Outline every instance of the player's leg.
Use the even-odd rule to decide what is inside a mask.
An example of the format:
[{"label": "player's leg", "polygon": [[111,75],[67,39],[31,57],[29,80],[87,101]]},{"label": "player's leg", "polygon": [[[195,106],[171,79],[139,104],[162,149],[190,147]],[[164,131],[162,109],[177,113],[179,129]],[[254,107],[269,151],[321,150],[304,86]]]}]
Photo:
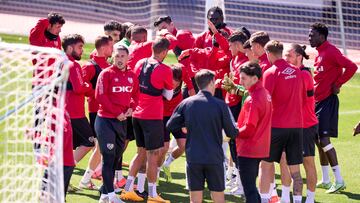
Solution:
[{"label": "player's leg", "polygon": [[205,175],[204,168],[202,164],[198,164],[186,163],[186,164],[187,184],[189,188],[190,194],[190,202],[195,203],[202,203],[203,197],[203,193],[205,181]]},{"label": "player's leg", "polygon": [[306,197],[306,203],[314,203],[315,195],[315,191],[317,178],[317,174],[316,169],[314,157],[315,155],[315,142],[318,138],[318,125],[316,125],[309,128],[305,128],[303,132],[303,157],[304,155],[303,164],[305,169],[306,175],[307,192]]},{"label": "player's leg", "polygon": [[66,198],[66,195],[70,181],[74,168],[74,166],[64,166],[63,170],[64,184],[64,194]]},{"label": "player's leg", "polygon": [[135,191],[137,195],[145,199],[146,198],[148,197],[148,193],[145,189],[146,175],[146,160],[145,160],[138,172],[137,177],[137,189]]},{"label": "player's leg", "polygon": [[[160,168],[162,167],[165,160],[166,154],[168,153],[170,141],[170,131],[166,129],[166,124],[170,117],[165,117],[163,118],[163,122],[164,130],[163,128],[164,134],[164,146],[161,150],[160,156],[158,162],[158,168]],[[171,175],[170,170],[166,170],[170,168],[164,168],[163,166],[164,175],[165,173],[165,178],[167,182],[171,182],[172,178]],[[158,173],[157,180],[159,181],[159,175]],[[160,171],[157,172],[159,173]]]},{"label": "player's leg", "polygon": [[301,203],[302,201],[302,197],[303,183],[300,171],[300,166],[303,162],[303,129],[299,128],[295,128],[291,129],[285,129],[289,135],[288,141],[285,147],[285,151],[286,155],[287,163],[289,167],[290,172],[293,183],[293,202],[296,203]]},{"label": "player's leg", "polygon": [[256,179],[258,175],[260,160],[261,159],[242,157],[238,157],[239,169],[240,176],[244,191],[246,202],[247,203],[253,203],[251,202],[257,203],[261,202],[261,200],[260,195],[256,186]]},{"label": "player's leg", "polygon": [[92,129],[87,118],[80,118],[78,119],[71,119],[71,123],[73,132],[73,137],[77,137],[73,140],[77,140],[77,143],[73,143],[75,144],[74,158],[77,164],[95,145],[94,142],[94,134]]},{"label": "player's leg", "polygon": [[91,178],[95,171],[97,166],[100,164],[101,159],[101,155],[97,139],[95,139],[95,146],[94,150],[91,155],[89,161],[88,166],[79,184],[80,189],[81,188],[85,188],[93,190],[94,189],[98,189],[95,184],[92,183]]},{"label": "player's leg", "polygon": [[283,151],[280,163],[280,169],[282,188],[281,198],[281,202],[286,203],[290,203],[290,194],[291,180],[291,176],[289,170],[289,168],[286,161],[286,153],[284,152]]},{"label": "player's leg", "polygon": [[204,167],[205,177],[208,188],[209,189],[211,193],[211,197],[214,203],[224,203],[225,201],[224,195],[225,185],[225,178],[224,180],[225,169],[224,165],[221,163],[219,164],[206,164]]}]

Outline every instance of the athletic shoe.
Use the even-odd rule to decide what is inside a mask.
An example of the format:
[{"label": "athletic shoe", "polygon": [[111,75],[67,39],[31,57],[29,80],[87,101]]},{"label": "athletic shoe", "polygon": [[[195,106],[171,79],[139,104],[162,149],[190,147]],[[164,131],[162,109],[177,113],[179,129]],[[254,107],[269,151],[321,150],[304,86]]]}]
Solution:
[{"label": "athletic shoe", "polygon": [[82,181],[80,181],[79,186],[80,189],[96,190],[100,189],[90,180],[86,183]]},{"label": "athletic shoe", "polygon": [[142,192],[137,191],[139,190],[135,190],[135,192],[136,194],[144,199],[148,198],[148,192],[145,190]]},{"label": "athletic shoe", "polygon": [[273,195],[275,196],[271,196],[269,203],[280,203],[280,199],[278,195]]},{"label": "athletic shoe", "polygon": [[102,176],[101,172],[102,171],[98,172],[95,171],[91,177],[93,179],[102,180]]},{"label": "athletic shoe", "polygon": [[322,182],[318,182],[316,185],[316,188],[327,189],[327,190],[331,188],[332,184],[331,182],[327,183]]},{"label": "athletic shoe", "polygon": [[236,186],[234,186],[236,182],[236,178],[234,177],[232,178],[231,179],[227,181],[225,185],[226,189],[230,190],[235,187]]},{"label": "athletic shoe", "polygon": [[148,203],[170,203],[170,200],[165,200],[161,197],[158,195],[155,197],[150,197],[149,195],[147,202]]},{"label": "athletic shoe", "polygon": [[109,198],[107,197],[103,198],[100,198],[98,203],[109,203]]},{"label": "athletic shoe", "polygon": [[83,190],[71,184],[69,184],[68,188],[68,192],[74,192],[81,191]]},{"label": "athletic shoe", "polygon": [[236,186],[234,187],[230,190],[229,191],[225,191],[225,194],[230,195],[234,195],[243,196],[244,194],[243,188]]},{"label": "athletic shoe", "polygon": [[125,186],[126,182],[126,178],[122,178],[120,181],[116,181],[116,183],[114,180],[114,190],[116,193],[120,192],[121,188],[123,188]]},{"label": "athletic shoe", "polygon": [[144,198],[143,198],[138,195],[133,191],[122,191],[121,195],[120,196],[121,199],[127,201],[131,201],[135,202],[144,201]]},{"label": "athletic shoe", "polygon": [[169,166],[163,166],[162,169],[165,175],[165,179],[167,183],[168,181],[170,183],[172,181],[172,177],[171,173],[170,168]]},{"label": "athletic shoe", "polygon": [[332,193],[333,193],[346,189],[346,186],[344,181],[341,183],[337,183],[337,182],[333,184],[332,185],[325,193],[329,194]]},{"label": "athletic shoe", "polygon": [[116,197],[115,198],[111,200],[109,198],[109,203],[126,203],[120,199],[121,198]]}]

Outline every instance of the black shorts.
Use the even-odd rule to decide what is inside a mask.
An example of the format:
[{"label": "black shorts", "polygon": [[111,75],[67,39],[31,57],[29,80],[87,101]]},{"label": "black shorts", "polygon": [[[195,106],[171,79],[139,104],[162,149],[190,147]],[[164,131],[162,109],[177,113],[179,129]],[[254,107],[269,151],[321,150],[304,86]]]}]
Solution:
[{"label": "black shorts", "polygon": [[238,119],[238,117],[240,113],[242,105],[241,107],[241,100],[238,104],[233,106],[229,107],[232,114],[236,122]]},{"label": "black shorts", "polygon": [[125,143],[127,127],[127,122],[125,121],[120,121],[115,118],[105,118],[97,116],[96,118],[95,125],[95,129],[98,135],[98,141],[100,150],[102,155],[103,155],[103,159],[108,155],[114,155],[115,153],[115,156],[120,157],[123,151]]},{"label": "black shorts", "polygon": [[204,190],[204,185],[206,180],[206,182],[209,190],[212,191],[216,192],[220,192],[224,191],[225,187],[225,182],[224,165],[223,163],[219,164],[203,164],[187,163],[186,171],[187,175],[187,180],[190,192],[191,191],[200,191]]},{"label": "black shorts", "polygon": [[280,163],[281,158],[283,150],[286,154],[287,164],[292,165],[301,164],[303,161],[303,128],[271,128],[271,137],[270,154],[269,158],[264,159],[265,161],[270,162],[276,162]]},{"label": "black shorts", "polygon": [[91,128],[93,129],[94,135],[96,138],[95,126],[94,128],[95,123],[96,115],[97,117],[97,112],[89,112],[89,119]]},{"label": "black shorts", "polygon": [[[170,116],[165,116],[167,117],[163,117],[164,131],[164,142],[169,142],[170,140],[170,131],[166,128],[166,124],[170,118]],[[184,134],[181,130],[177,132],[172,132],[172,133],[176,140],[177,139],[186,138],[186,134]]]},{"label": "black shorts", "polygon": [[71,119],[71,123],[73,135],[73,149],[75,150],[76,148],[80,146],[91,147],[95,146],[94,139],[94,133],[89,123],[88,119],[84,117],[84,118],[75,119]]},{"label": "black shorts", "polygon": [[163,121],[161,120],[147,120],[143,119],[133,118],[133,125],[134,131],[137,147],[142,147],[146,149],[147,150],[153,150],[158,149],[164,146],[164,130]]},{"label": "black shorts", "polygon": [[132,141],[135,140],[134,132],[133,127],[132,121],[132,117],[127,117],[127,129],[126,140]]},{"label": "black shorts", "polygon": [[319,121],[319,134],[320,138],[323,137],[337,137],[338,135],[338,118],[339,104],[339,100],[337,95],[331,94],[330,96],[325,99],[321,101],[316,103],[315,108],[315,112]]},{"label": "black shorts", "polygon": [[303,157],[314,156],[315,156],[315,142],[318,138],[318,126],[317,124],[313,126],[308,128],[304,128],[303,131]]}]

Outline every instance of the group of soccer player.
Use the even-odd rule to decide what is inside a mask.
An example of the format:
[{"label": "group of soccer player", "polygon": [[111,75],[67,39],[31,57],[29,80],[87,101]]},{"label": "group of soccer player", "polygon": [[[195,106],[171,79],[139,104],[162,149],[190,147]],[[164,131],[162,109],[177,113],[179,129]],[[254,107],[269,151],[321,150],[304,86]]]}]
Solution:
[{"label": "group of soccer player", "polygon": [[[170,164],[186,151],[188,173],[187,182],[191,202],[201,202],[198,191],[202,191],[206,180],[214,202],[224,202],[224,189],[235,195],[244,195],[247,203],[280,202],[276,191],[274,162],[280,163],[282,191],[281,203],[290,203],[290,188],[293,183],[293,202],[302,203],[303,180],[300,171],[300,164],[304,165],[307,182],[306,203],[313,203],[315,199],[315,188],[325,188],[327,193],[333,193],[346,188],[341,175],[335,149],[329,138],[338,136],[338,94],[342,85],[356,73],[357,66],[347,58],[333,45],[327,41],[328,29],[324,23],[311,24],[309,35],[310,45],[318,50],[314,65],[314,78],[310,67],[305,67],[303,61],[309,59],[305,46],[292,44],[284,50],[284,45],[276,40],[270,40],[270,36],[264,31],[250,32],[245,26],[233,31],[224,23],[223,12],[219,7],[212,7],[207,14],[209,30],[194,36],[190,31],[177,29],[170,16],[159,17],[153,24],[157,31],[155,40],[147,41],[148,32],[144,26],[110,21],[104,25],[104,35],[98,36],[89,60],[81,66],[78,62],[83,55],[84,38],[78,34],[67,35],[60,40],[59,34],[65,21],[61,14],[51,12],[46,19],[40,19],[35,27],[31,30],[29,40],[32,45],[62,49],[70,60],[69,77],[66,88],[64,132],[64,190],[77,189],[69,184],[75,165],[91,152],[87,168],[79,184],[80,188],[100,190],[101,195],[98,201],[115,203],[126,201],[170,202],[161,198],[157,191],[160,169],[164,170],[166,181],[171,182]],[[218,157],[211,157],[217,145],[210,145],[210,151],[204,153],[210,157],[196,157],[196,148],[203,149],[200,142],[197,147],[187,141],[187,136],[194,136],[188,126],[189,119],[182,120],[179,128],[174,128],[175,122],[179,122],[182,106],[191,104],[187,98],[205,91],[204,77],[210,77],[214,89],[213,96],[226,103],[232,115],[224,114],[230,120],[237,120],[237,135],[224,135],[222,146],[223,153]],[[130,164],[127,178],[123,177],[122,167],[127,164],[122,161],[123,154],[131,140],[136,140],[137,151]],[[323,179],[318,183],[314,159],[316,146],[318,147]],[[179,62],[170,66],[163,63],[171,49]],[[208,169],[215,159],[225,163],[226,170]],[[99,189],[90,179],[101,177],[103,184]],[[330,165],[336,181],[332,184],[329,176]],[[195,168],[194,164],[205,164],[206,171]],[[89,116],[85,114],[85,99],[87,99]],[[214,126],[197,126],[201,128],[207,128],[210,134]],[[190,113],[202,114],[203,109]],[[147,178],[148,191],[144,186]],[[231,157],[227,158],[227,148]],[[256,181],[259,173],[258,188]]]}]

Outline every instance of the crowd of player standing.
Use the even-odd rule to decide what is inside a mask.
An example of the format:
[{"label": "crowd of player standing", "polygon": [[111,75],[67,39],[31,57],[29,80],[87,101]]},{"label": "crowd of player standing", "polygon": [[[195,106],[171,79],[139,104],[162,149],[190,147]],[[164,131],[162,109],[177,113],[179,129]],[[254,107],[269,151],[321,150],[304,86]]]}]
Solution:
[{"label": "crowd of player standing", "polygon": [[[102,192],[98,202],[144,201],[153,202],[169,202],[158,195],[156,187],[160,169],[164,170],[167,180],[171,181],[170,164],[186,151],[187,184],[191,202],[202,202],[202,192],[206,181],[214,202],[224,202],[224,191],[226,187],[233,194],[245,195],[246,202],[257,203],[279,202],[274,181],[275,171],[274,162],[280,163],[282,188],[281,202],[290,202],[290,187],[293,183],[293,202],[300,203],[302,199],[303,182],[300,172],[300,163],[305,167],[307,184],[306,203],[314,203],[316,187],[325,188],[329,194],[345,189],[345,183],[341,175],[334,146],[330,143],[330,137],[338,137],[338,94],[342,85],[356,73],[357,66],[347,58],[333,45],[327,41],[328,29],[324,23],[315,23],[310,26],[309,39],[310,45],[318,50],[314,65],[314,79],[310,68],[304,66],[303,61],[309,58],[305,51],[306,47],[294,43],[285,51],[282,42],[271,40],[267,32],[259,31],[252,33],[244,27],[232,31],[224,22],[222,9],[213,6],[207,13],[209,30],[195,36],[188,30],[177,30],[169,15],[160,17],[153,23],[158,35],[151,41],[147,40],[147,31],[144,26],[110,21],[104,25],[104,35],[96,38],[95,49],[90,55],[90,60],[81,67],[79,63],[83,52],[84,38],[78,34],[70,34],[60,40],[59,34],[66,20],[58,13],[50,13],[47,18],[39,20],[37,24],[30,32],[30,45],[63,49],[70,61],[65,103],[64,138],[64,182],[66,194],[74,167],[86,154],[92,150],[88,166],[80,183],[81,188],[98,189]],[[136,139],[137,151],[130,164],[127,179],[122,175],[122,156],[129,142]],[[316,144],[318,148],[323,178],[318,184],[314,159]],[[179,62],[170,66],[162,63],[171,49]],[[103,185],[99,189],[90,180],[98,175],[102,177]],[[169,151],[170,133],[174,136],[177,145]],[[335,182],[331,183],[329,176],[329,163],[335,176]],[[85,114],[85,98],[88,102],[88,119]],[[230,150],[230,161],[226,156],[227,145]],[[146,177],[148,181],[148,192],[144,188]],[[258,188],[256,180],[260,174]],[[136,188],[133,183],[138,178]],[[118,197],[115,192],[121,192]]]}]

